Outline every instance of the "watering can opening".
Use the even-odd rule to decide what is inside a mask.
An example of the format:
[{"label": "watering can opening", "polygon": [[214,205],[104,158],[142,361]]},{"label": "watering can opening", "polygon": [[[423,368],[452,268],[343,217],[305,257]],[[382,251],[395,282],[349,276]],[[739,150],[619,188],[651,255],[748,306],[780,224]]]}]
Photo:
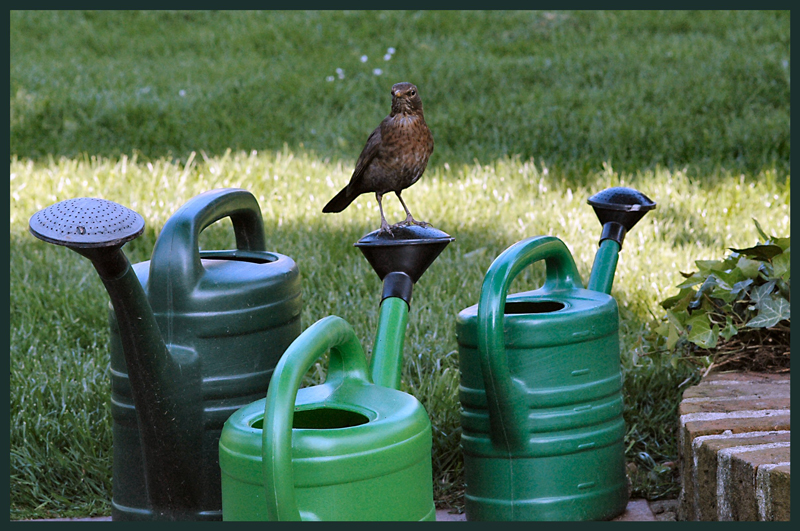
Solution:
[{"label": "watering can opening", "polygon": [[545,300],[539,301],[506,302],[505,307],[504,314],[508,315],[515,314],[539,314],[556,312],[566,308],[566,304],[557,301]]},{"label": "watering can opening", "polygon": [[[312,408],[296,410],[294,414],[292,429],[304,429],[321,430],[351,428],[365,424],[371,421],[367,416],[361,413],[347,409],[330,407],[316,407]],[[251,428],[259,430],[263,429],[264,418],[262,416],[253,420],[250,424]]]},{"label": "watering can opening", "polygon": [[214,251],[200,251],[200,258],[203,260],[226,261],[247,262],[257,264],[263,264],[272,263],[278,261],[279,257],[271,253],[260,251],[224,250]]}]

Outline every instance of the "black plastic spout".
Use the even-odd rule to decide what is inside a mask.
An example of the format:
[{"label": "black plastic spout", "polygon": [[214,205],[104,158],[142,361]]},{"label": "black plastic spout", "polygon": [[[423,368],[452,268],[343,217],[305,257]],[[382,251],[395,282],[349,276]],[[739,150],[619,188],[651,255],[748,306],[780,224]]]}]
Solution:
[{"label": "black plastic spout", "polygon": [[[116,314],[141,436],[148,497],[155,518],[167,520],[179,520],[198,506],[201,494],[195,491],[201,481],[195,479],[198,469],[195,448],[199,426],[188,426],[184,410],[185,397],[178,399],[189,387],[178,376],[182,374],[182,367],[165,344],[143,288],[122,249],[123,245],[139,236],[144,231],[144,221],[138,213],[110,201],[92,198],[80,198],[59,202],[33,215],[28,226],[33,236],[52,244],[64,246],[89,259],[98,273],[108,293]],[[181,358],[191,357],[182,351]]]},{"label": "black plastic spout", "polygon": [[620,187],[612,187],[595,194],[588,199],[588,203],[592,206],[603,227],[600,242],[607,239],[611,239],[617,242],[621,247],[626,233],[632,229],[645,214],[656,207],[656,203],[640,192],[632,188]]},{"label": "black plastic spout", "polygon": [[614,187],[602,191],[589,198],[588,202],[593,208],[603,227],[599,243],[600,247],[596,253],[589,281],[587,285],[588,289],[610,294],[619,254],[625,235],[645,214],[656,207],[656,203],[640,192],[630,188]]},{"label": "black plastic spout", "polygon": [[353,245],[359,248],[384,284],[384,289],[381,300],[391,296],[401,297],[410,306],[411,295],[413,286],[444,249],[454,238],[442,231],[429,226],[410,225],[392,228],[392,233],[376,230],[363,237]]}]

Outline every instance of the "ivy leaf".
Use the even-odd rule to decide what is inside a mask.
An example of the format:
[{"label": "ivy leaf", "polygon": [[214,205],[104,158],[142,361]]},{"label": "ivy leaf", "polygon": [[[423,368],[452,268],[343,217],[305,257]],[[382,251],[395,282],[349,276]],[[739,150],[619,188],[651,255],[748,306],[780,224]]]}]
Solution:
[{"label": "ivy leaf", "polygon": [[668,350],[673,350],[675,347],[680,337],[680,332],[674,324],[670,323],[667,339],[666,345]]},{"label": "ivy leaf", "polygon": [[786,300],[790,302],[790,288],[789,281],[788,277],[786,281],[782,280],[777,280],[776,285],[780,293]]},{"label": "ivy leaf", "polygon": [[758,260],[767,261],[780,254],[784,251],[780,246],[772,244],[760,244],[752,247],[741,249],[730,248],[731,251],[749,256]]},{"label": "ivy leaf", "polygon": [[694,286],[703,282],[707,277],[698,273],[694,273],[694,274],[690,276],[683,282],[676,287],[679,289],[690,288]]},{"label": "ivy leaf", "polygon": [[720,332],[720,337],[722,337],[724,341],[728,341],[732,337],[738,333],[738,329],[733,324],[732,320],[730,316],[726,316],[726,324],[724,328]]},{"label": "ivy leaf", "polygon": [[753,284],[754,280],[751,278],[746,279],[734,284],[731,291],[734,295],[739,296],[742,292],[746,291],[749,286]]},{"label": "ivy leaf", "polygon": [[661,306],[665,309],[671,309],[684,310],[686,309],[694,294],[693,289],[685,288],[680,290],[678,294],[662,301]]},{"label": "ivy leaf", "polygon": [[726,303],[730,303],[737,299],[738,292],[733,290],[732,288],[728,288],[717,286],[711,292],[711,297],[718,299]]},{"label": "ivy leaf", "polygon": [[718,284],[728,289],[732,289],[731,286],[738,282],[747,278],[739,268],[735,266],[730,270],[715,272],[714,274],[719,280]]},{"label": "ivy leaf", "polygon": [[770,299],[770,295],[773,291],[776,284],[776,280],[771,280],[757,287],[751,291],[750,296],[753,306],[757,309],[761,309],[763,302]]},{"label": "ivy leaf", "polygon": [[691,327],[688,336],[689,341],[703,348],[711,349],[716,346],[719,333],[719,328],[717,324],[712,328],[707,314],[703,313],[695,313],[687,320],[686,324]]},{"label": "ivy leaf", "polygon": [[677,328],[679,332],[684,332],[684,326],[683,324],[686,320],[689,314],[685,311],[679,311],[667,310],[666,315],[667,319],[671,324]]},{"label": "ivy leaf", "polygon": [[757,278],[761,264],[761,262],[756,260],[751,260],[742,255],[737,262],[736,267],[744,276],[746,278],[752,279]]},{"label": "ivy leaf", "polygon": [[724,261],[718,260],[696,260],[695,263],[698,267],[702,276],[707,276],[710,272],[717,271],[721,271],[726,269],[726,265]]},{"label": "ivy leaf", "polygon": [[784,280],[788,280],[790,273],[790,252],[786,251],[781,254],[776,256],[773,260],[773,271],[772,276],[776,278],[780,278]]},{"label": "ivy leaf", "polygon": [[790,237],[780,238],[772,238],[772,242],[782,248],[785,253],[789,248],[790,250]]},{"label": "ivy leaf", "polygon": [[762,301],[758,314],[752,319],[746,323],[746,326],[754,328],[768,328],[785,319],[790,319],[790,303],[781,297],[770,297],[768,300]]}]

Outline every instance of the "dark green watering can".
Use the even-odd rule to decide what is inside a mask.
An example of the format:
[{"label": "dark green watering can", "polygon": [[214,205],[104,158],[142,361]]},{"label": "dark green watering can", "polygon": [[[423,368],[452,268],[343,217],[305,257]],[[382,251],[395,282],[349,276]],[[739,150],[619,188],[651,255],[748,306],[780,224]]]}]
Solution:
[{"label": "dark green watering can", "polygon": [[[404,335],[413,284],[452,239],[437,229],[416,227],[395,228],[393,236],[373,233],[357,243],[384,282],[379,323],[370,366],[350,324],[336,316],[325,317],[304,331],[283,355],[275,371],[266,398],[245,407],[232,415],[224,427],[219,445],[224,520],[411,520],[434,520],[431,462],[431,425],[426,412],[417,399],[399,390]],[[304,374],[329,350],[331,358],[325,383],[299,390]]]},{"label": "dark green watering can", "polygon": [[[222,514],[217,445],[224,421],[237,409],[261,396],[282,353],[300,333],[300,276],[292,258],[266,251],[261,213],[254,196],[243,189],[221,189],[204,193],[187,202],[163,226],[150,261],[131,266],[120,247],[143,232],[144,222],[137,213],[110,201],[91,198],[71,199],[53,205],[31,217],[31,232],[44,241],[68,247],[92,260],[110,296],[113,439],[113,485],[112,516],[113,520],[221,520]],[[231,218],[238,249],[226,251],[200,251],[199,236],[204,229],[222,218]]]},{"label": "dark green watering can", "polygon": [[[624,234],[656,204],[637,191],[625,188],[610,188],[590,198],[604,229],[588,286],[585,290],[573,259],[563,242],[552,236],[532,237],[511,246],[493,262],[484,280],[479,303],[458,313],[457,328],[461,377],[460,389],[462,434],[466,484],[466,516],[468,520],[608,520],[624,511],[628,500],[623,439],[625,433],[618,328],[618,307],[609,293]],[[543,260],[547,269],[545,285],[534,291],[508,294],[510,284],[523,269]]]}]

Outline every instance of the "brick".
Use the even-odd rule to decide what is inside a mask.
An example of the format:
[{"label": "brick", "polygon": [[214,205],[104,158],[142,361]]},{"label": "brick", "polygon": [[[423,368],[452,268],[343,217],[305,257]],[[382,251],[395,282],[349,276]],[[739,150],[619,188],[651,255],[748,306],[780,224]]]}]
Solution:
[{"label": "brick", "polygon": [[682,520],[697,520],[698,516],[695,510],[695,486],[693,480],[693,459],[692,444],[695,438],[702,436],[718,435],[728,431],[734,434],[754,432],[786,431],[790,429],[790,410],[762,410],[755,411],[696,413],[681,416],[679,439],[680,451],[679,460],[682,488],[678,517]]},{"label": "brick", "polygon": [[757,474],[757,495],[759,502],[759,519],[763,521],[790,521],[790,463],[778,463],[759,466]]},{"label": "brick", "polygon": [[739,447],[724,449],[719,452],[718,473],[718,521],[759,521],[759,516],[758,500],[756,494],[757,481],[756,477],[759,466],[790,461],[790,443],[785,442],[745,447]]},{"label": "brick", "polygon": [[729,412],[745,410],[781,410],[790,408],[790,398],[787,393],[785,397],[773,396],[767,397],[748,395],[729,398],[704,398],[698,401],[686,401],[682,402],[679,408],[679,414],[682,415],[694,413],[711,412]]},{"label": "brick", "polygon": [[743,371],[745,372],[734,372],[712,373],[704,378],[702,383],[711,385],[717,383],[722,383],[727,384],[739,382],[740,383],[784,383],[788,384],[790,381],[790,374],[776,374],[752,372]]},{"label": "brick", "polygon": [[[685,390],[679,409],[680,420],[679,435],[679,465],[681,473],[682,490],[679,503],[678,518],[682,520],[713,519],[713,513],[707,513],[715,507],[715,501],[709,501],[707,495],[695,491],[695,479],[692,443],[696,438],[718,435],[729,431],[732,435],[753,432],[789,431],[790,427],[790,375],[741,372],[712,374],[707,376],[697,385]],[[715,467],[710,465],[700,475],[705,482],[704,475],[710,473]],[[700,506],[700,497],[704,501]]]},{"label": "brick", "polygon": [[694,505],[695,520],[712,521],[717,520],[717,474],[718,452],[726,448],[790,442],[790,431],[774,431],[772,432],[726,433],[717,435],[703,436],[695,438],[692,444],[693,475],[692,479],[694,500],[690,500]]}]

